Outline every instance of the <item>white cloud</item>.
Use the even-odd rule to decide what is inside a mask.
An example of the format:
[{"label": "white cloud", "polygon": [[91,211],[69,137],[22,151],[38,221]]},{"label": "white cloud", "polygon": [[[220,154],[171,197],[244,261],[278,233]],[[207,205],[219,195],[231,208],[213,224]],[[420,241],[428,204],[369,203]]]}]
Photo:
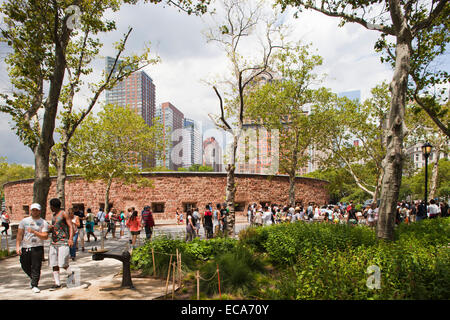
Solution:
[{"label": "white cloud", "polygon": [[[203,18],[182,13],[175,8],[146,3],[135,6],[126,5],[118,13],[108,13],[108,17],[116,19],[118,30],[101,38],[104,42],[104,46],[100,52],[101,56],[114,55],[113,42],[118,41],[131,25],[133,29],[126,52],[140,52],[144,43],[151,42],[152,48],[162,59],[161,63],[155,66],[149,66],[145,70],[152,78],[156,86],[156,104],[169,101],[181,110],[185,116],[199,120],[206,120],[208,113],[219,113],[219,102],[211,86],[201,81],[214,79],[218,75],[229,72],[228,63],[222,51],[212,43],[207,43],[201,32],[206,28]],[[371,88],[383,81],[390,81],[392,73],[388,66],[381,64],[379,57],[374,51],[373,46],[379,34],[374,31],[365,30],[361,25],[349,24],[341,28],[337,27],[340,20],[308,11],[302,12],[297,20],[292,17],[293,9],[283,14],[283,20],[294,25],[292,37],[305,43],[312,42],[313,46],[324,59],[324,65],[319,69],[329,75],[324,85],[335,91],[361,90],[363,100],[368,97]],[[0,155],[7,154],[10,159],[13,145],[25,149],[11,131],[7,134],[6,115],[0,115],[2,140],[9,142],[0,144]],[[90,80],[100,79],[104,65],[104,60],[100,57],[94,63],[94,73]],[[90,95],[85,89],[76,100],[81,106]],[[22,156],[25,163],[33,160],[25,153],[15,153]]]}]

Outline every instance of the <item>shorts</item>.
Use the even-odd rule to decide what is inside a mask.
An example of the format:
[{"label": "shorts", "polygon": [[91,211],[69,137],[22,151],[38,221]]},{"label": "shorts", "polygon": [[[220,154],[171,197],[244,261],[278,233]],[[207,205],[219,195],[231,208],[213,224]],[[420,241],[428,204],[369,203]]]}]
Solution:
[{"label": "shorts", "polygon": [[64,245],[58,246],[50,245],[49,250],[49,266],[51,267],[55,267],[57,266],[61,268],[67,268],[69,265],[70,252],[70,248],[68,245]]},{"label": "shorts", "polygon": [[139,235],[140,233],[140,231],[131,231],[131,234],[134,235]]},{"label": "shorts", "polygon": [[84,228],[78,228],[78,230],[79,238],[83,238],[85,234],[85,232]]}]

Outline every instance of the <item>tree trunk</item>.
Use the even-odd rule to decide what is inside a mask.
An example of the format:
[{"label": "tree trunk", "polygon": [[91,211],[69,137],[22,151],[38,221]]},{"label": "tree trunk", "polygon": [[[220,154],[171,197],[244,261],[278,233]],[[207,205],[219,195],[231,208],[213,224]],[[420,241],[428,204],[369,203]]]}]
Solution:
[{"label": "tree trunk", "polygon": [[67,176],[66,169],[67,163],[68,151],[67,144],[63,142],[61,153],[58,160],[57,165],[57,185],[56,183],[57,197],[60,199],[62,208],[65,208],[65,184]]},{"label": "tree trunk", "polygon": [[53,136],[58,104],[65,73],[66,64],[65,53],[71,32],[63,25],[63,33],[61,39],[55,34],[55,61],[54,70],[51,79],[48,97],[45,103],[45,109],[42,126],[38,143],[35,149],[35,179],[33,187],[33,202],[41,204],[41,217],[45,218],[46,212],[48,194],[50,186],[49,168],[50,152],[54,144]]},{"label": "tree trunk", "polygon": [[229,215],[227,221],[227,235],[234,236],[235,232],[235,199],[236,187],[235,183],[236,153],[237,148],[238,144],[239,135],[234,135],[234,138],[231,153],[232,151],[230,162],[231,163],[226,166],[227,176],[226,199],[227,207],[229,210]]},{"label": "tree trunk", "polygon": [[440,148],[436,148],[434,152],[436,156],[432,171],[432,175],[430,185],[430,192],[428,198],[429,200],[434,199],[436,193],[438,177],[439,165],[438,165],[440,157]]},{"label": "tree trunk", "polygon": [[293,175],[291,171],[289,174],[289,203],[291,207],[295,207],[295,177],[296,179],[295,171],[294,171]]},{"label": "tree trunk", "polygon": [[112,176],[108,179],[107,186],[105,194],[105,207],[104,211],[106,215],[107,214],[109,213],[109,195],[112,182]]},{"label": "tree trunk", "polygon": [[403,159],[403,142],[406,130],[404,123],[404,118],[408,76],[409,71],[411,48],[411,36],[404,23],[397,36],[396,57],[395,69],[393,79],[390,86],[392,97],[388,121],[388,126],[386,130],[386,155],[383,161],[383,168],[384,172],[381,189],[380,199],[379,216],[377,228],[377,237],[382,239],[393,240],[397,202],[401,183]]},{"label": "tree trunk", "polygon": [[381,191],[382,182],[384,173],[383,174],[383,170],[381,170],[377,179],[377,182],[374,194],[373,195],[373,203],[377,203],[378,198],[379,200],[379,195]]},{"label": "tree trunk", "polygon": [[48,143],[44,144],[39,143],[38,147],[36,148],[35,155],[35,177],[33,187],[33,203],[39,203],[41,206],[41,216],[44,220],[46,216],[47,201],[49,188],[51,183],[49,173],[49,150],[51,147],[52,143]]}]

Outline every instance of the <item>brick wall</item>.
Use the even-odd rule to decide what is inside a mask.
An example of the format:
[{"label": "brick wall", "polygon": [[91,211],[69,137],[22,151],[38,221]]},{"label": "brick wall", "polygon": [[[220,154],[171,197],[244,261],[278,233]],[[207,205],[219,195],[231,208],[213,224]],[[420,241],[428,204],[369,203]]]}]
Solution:
[{"label": "brick wall", "polygon": [[[159,203],[164,204],[164,213],[155,213],[155,218],[165,220],[175,219],[175,211],[177,207],[182,209],[185,203],[194,203],[202,211],[210,201],[214,206],[225,201],[226,173],[165,172],[153,174],[142,174],[152,180],[154,188],[138,188],[132,185],[126,185],[120,182],[112,182],[109,202],[120,211],[133,206],[140,212],[144,206]],[[237,186],[236,201],[246,208],[249,203],[262,201],[283,204],[288,202],[288,194],[289,184],[287,176],[279,176],[271,177],[264,175],[236,174],[236,181]],[[66,208],[75,204],[84,204],[85,209],[90,208],[97,214],[100,204],[104,204],[105,184],[100,181],[90,183],[79,177],[73,176],[66,180]],[[33,195],[33,179],[8,183],[4,185],[6,207],[12,215],[12,220],[17,221],[23,218],[24,211],[23,206],[31,206]],[[311,201],[320,204],[328,203],[329,195],[325,188],[328,182],[320,180],[298,177],[296,181],[296,200],[306,204]],[[48,199],[56,197],[56,178],[52,178]],[[47,203],[47,220],[50,216],[50,209]],[[246,210],[236,214],[246,215]]]}]

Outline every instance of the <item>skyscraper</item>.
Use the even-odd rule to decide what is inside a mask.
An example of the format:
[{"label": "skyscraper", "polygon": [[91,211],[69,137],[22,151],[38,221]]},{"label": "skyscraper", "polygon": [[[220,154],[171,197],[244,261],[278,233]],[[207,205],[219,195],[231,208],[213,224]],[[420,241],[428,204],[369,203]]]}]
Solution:
[{"label": "skyscraper", "polygon": [[[111,90],[106,90],[106,104],[114,104],[128,108],[141,116],[148,126],[152,126],[155,115],[155,86],[151,77],[144,71],[138,71],[131,74],[130,76],[116,84]],[[106,73],[108,75],[113,66],[115,59],[111,57],[106,57]],[[155,159],[144,159],[142,163],[138,165],[141,167],[151,167],[155,165]],[[119,64],[122,61],[118,61]]]},{"label": "skyscraper", "polygon": [[201,130],[200,125],[197,121],[191,119],[185,118],[184,121],[183,144],[183,167],[187,168],[194,164],[202,164],[202,134]]},{"label": "skyscraper", "polygon": [[165,145],[164,155],[162,160],[157,160],[156,162],[157,166],[162,166],[171,170],[176,170],[182,166],[182,161],[183,155],[182,151],[183,147],[182,142],[182,132],[184,121],[184,114],[169,102],[166,102],[159,105],[156,110],[156,116],[163,125],[163,136]]}]

